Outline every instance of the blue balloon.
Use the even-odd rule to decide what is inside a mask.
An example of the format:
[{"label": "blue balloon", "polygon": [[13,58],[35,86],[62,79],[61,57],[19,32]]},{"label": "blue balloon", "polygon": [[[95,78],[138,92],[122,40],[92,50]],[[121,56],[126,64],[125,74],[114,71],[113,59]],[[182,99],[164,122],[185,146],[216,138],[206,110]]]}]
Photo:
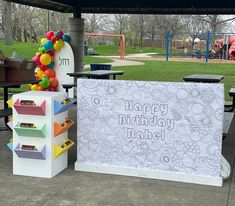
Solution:
[{"label": "blue balloon", "polygon": [[47,40],[47,42],[46,40],[43,46],[43,47],[49,51],[53,49],[53,42],[51,40]]},{"label": "blue balloon", "polygon": [[70,37],[69,35],[65,34],[62,36],[62,40],[68,42],[69,42],[71,38]]},{"label": "blue balloon", "polygon": [[58,30],[56,33],[55,31],[55,36],[59,37],[60,36],[60,32]]},{"label": "blue balloon", "polygon": [[52,69],[54,68],[54,62],[52,60],[50,64],[48,64],[48,67]]}]

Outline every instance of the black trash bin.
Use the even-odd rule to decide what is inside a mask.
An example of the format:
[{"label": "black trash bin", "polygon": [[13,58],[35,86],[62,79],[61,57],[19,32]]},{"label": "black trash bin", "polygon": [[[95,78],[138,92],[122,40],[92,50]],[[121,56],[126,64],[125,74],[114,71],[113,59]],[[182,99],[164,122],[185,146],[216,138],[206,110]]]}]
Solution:
[{"label": "black trash bin", "polygon": [[[111,70],[111,66],[113,65],[109,64],[90,64],[90,67],[91,71],[100,70]],[[109,79],[109,75],[103,75],[105,76],[95,77],[95,79]]]}]

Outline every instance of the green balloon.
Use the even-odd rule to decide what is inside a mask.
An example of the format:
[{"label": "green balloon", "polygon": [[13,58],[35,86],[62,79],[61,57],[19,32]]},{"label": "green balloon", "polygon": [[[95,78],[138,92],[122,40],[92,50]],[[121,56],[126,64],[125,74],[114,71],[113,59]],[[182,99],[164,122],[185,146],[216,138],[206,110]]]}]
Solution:
[{"label": "green balloon", "polygon": [[44,77],[43,77],[41,82],[39,82],[39,85],[43,88],[45,89],[49,87],[50,85],[50,81],[48,77],[46,76]]}]

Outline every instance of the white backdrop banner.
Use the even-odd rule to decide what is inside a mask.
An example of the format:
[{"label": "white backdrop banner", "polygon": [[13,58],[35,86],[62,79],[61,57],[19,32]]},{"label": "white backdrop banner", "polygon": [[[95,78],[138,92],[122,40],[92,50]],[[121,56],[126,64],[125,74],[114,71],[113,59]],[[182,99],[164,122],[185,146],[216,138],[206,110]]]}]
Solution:
[{"label": "white backdrop banner", "polygon": [[[54,58],[55,64],[54,68],[56,73],[56,78],[57,78],[59,82],[58,89],[59,92],[65,92],[65,90],[62,86],[62,84],[73,84],[74,82],[74,81],[73,77],[68,76],[67,73],[73,73],[74,71],[74,55],[71,46],[66,42],[64,42],[64,46],[60,51],[56,52],[55,51],[55,56]],[[73,98],[74,97],[74,93],[73,89],[70,89],[69,92],[69,97]]]},{"label": "white backdrop banner", "polygon": [[79,79],[77,88],[78,126],[77,161],[74,166],[76,170],[117,174],[189,182],[213,185],[221,185],[222,181],[220,175],[222,134],[224,99],[224,84],[175,83],[157,82],[106,80],[83,80]]}]

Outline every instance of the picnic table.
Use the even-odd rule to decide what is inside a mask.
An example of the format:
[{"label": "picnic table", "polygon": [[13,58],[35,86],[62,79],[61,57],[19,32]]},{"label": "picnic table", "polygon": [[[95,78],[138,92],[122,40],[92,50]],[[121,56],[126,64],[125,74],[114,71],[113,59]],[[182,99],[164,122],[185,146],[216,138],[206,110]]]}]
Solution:
[{"label": "picnic table", "polygon": [[116,75],[123,75],[124,73],[124,71],[110,70],[95,70],[93,71],[79,72],[71,73],[67,73],[68,76],[69,74],[69,76],[77,78],[82,77],[86,77],[90,79],[91,78],[106,76],[108,75],[109,76],[113,76],[113,79],[116,79]]},{"label": "picnic table", "polygon": [[89,79],[93,78],[106,79],[105,77],[108,76],[113,76],[113,79],[116,79],[116,75],[123,75],[124,73],[124,71],[118,70],[120,71],[114,70],[93,70],[95,71],[78,72],[72,73],[68,73],[66,74],[74,78],[74,82],[76,83],[70,84],[62,84],[63,87],[66,91],[68,94],[68,90],[72,88],[77,86],[76,82],[77,78],[82,77],[87,77]]},{"label": "picnic table", "polygon": [[8,94],[9,96],[8,89],[11,88],[20,88],[21,85],[26,84],[35,84],[39,82],[40,81],[34,80],[30,81],[14,82],[0,82],[0,88],[3,88],[4,107],[4,108],[0,110],[0,118],[4,118],[4,121],[7,128],[9,128],[7,124],[9,120],[9,118],[8,117],[12,115],[12,109],[8,107],[7,100],[8,102]]},{"label": "picnic table", "polygon": [[[235,99],[235,88],[231,88],[229,92],[229,95],[234,98],[233,99],[232,104],[228,105],[225,105],[224,119],[223,122],[223,139],[225,139],[229,131],[230,126],[233,118],[234,117]],[[190,75],[183,78],[184,81],[189,82],[193,82],[210,83],[219,83],[225,77],[222,75],[215,75],[197,74],[193,74],[195,75]]]},{"label": "picnic table", "polygon": [[186,82],[194,82],[209,83],[218,83],[225,78],[224,77],[223,75],[216,75],[200,74],[194,74],[192,75],[188,75],[190,76],[183,77],[183,80]]}]

